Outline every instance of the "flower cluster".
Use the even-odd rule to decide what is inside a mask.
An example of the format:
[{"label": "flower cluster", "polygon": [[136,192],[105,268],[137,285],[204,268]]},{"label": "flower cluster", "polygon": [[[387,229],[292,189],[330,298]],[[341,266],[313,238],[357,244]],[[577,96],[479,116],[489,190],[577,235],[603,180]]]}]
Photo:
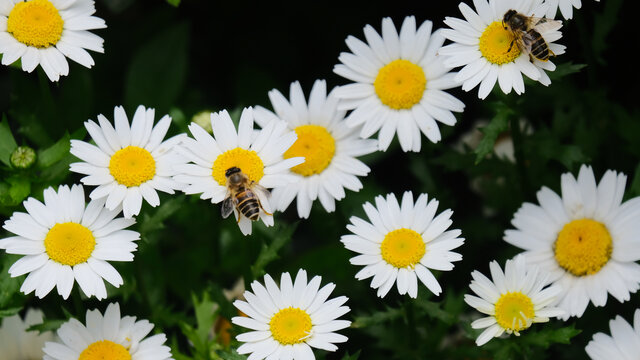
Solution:
[{"label": "flower cluster", "polygon": [[[105,282],[117,288],[125,282],[113,263],[133,261],[141,235],[131,228],[146,206],[159,207],[163,194],[185,193],[218,205],[224,219],[233,213],[241,234],[250,235],[258,219],[267,227],[276,224],[275,212],[286,212],[295,199],[298,218],[309,219],[316,199],[327,213],[336,211],[336,202],[363,188],[362,179],[372,172],[364,157],[377,151],[388,151],[396,135],[402,152],[421,152],[424,135],[433,145],[444,139],[439,126],[454,126],[466,105],[448,91],[458,87],[467,92],[478,87],[478,97],[484,99],[496,88],[505,93],[525,93],[525,77],[546,86],[552,83],[548,74],[557,68],[550,58],[565,53],[560,43],[562,22],[553,19],[558,9],[567,20],[580,0],[479,0],[458,5],[464,19],[445,17],[447,28],[434,30],[431,20],[420,23],[408,15],[397,28],[389,17],[382,20],[380,34],[370,24],[363,27],[365,41],[349,35],[345,42],[350,52],[341,53],[332,71],[350,82],[330,89],[325,80],[315,80],[307,97],[300,82],[291,83],[288,98],[276,88],[267,93],[273,110],[260,106],[243,108],[236,124],[226,109],[187,125],[189,133],[171,134],[172,117],[165,115],[156,122],[155,110],[139,105],[130,120],[122,106],[115,106],[112,121],[101,114],[83,124],[91,140],[71,139],[70,152],[80,161],[70,164],[70,171],[81,175],[80,183],[44,189],[41,201],[32,197],[22,203],[26,212],[14,212],[2,228],[15,235],[0,240],[0,249],[22,256],[8,269],[11,278],[26,275],[20,290],[44,299],[53,289],[66,301],[76,282],[86,297],[109,298]],[[622,303],[640,288],[640,227],[640,196],[623,202],[626,176],[609,169],[597,184],[592,167],[583,164],[576,179],[570,172],[560,176],[561,196],[544,186],[537,194],[538,205],[525,202],[513,216],[513,228],[504,232],[504,241],[524,251],[501,267],[496,260],[489,264],[491,279],[474,270],[465,303],[486,315],[470,323],[473,329],[484,329],[475,340],[479,346],[506,333],[518,335],[536,323],[582,316],[589,304],[605,306],[609,295]],[[378,297],[385,297],[395,284],[398,294],[417,299],[422,284],[436,297],[447,290],[437,273],[451,270],[463,258],[458,249],[466,242],[461,231],[452,227],[452,209],[438,212],[439,202],[431,194],[404,192],[400,200],[390,192],[362,205],[367,220],[353,215],[340,242],[356,255],[349,262],[362,268],[354,276],[359,280],[370,279]],[[237,352],[253,359],[315,359],[312,348],[333,351],[348,338],[336,332],[350,327],[351,321],[339,319],[350,311],[346,295],[328,299],[336,284],[321,285],[320,275],[308,279],[306,270],[300,269],[294,279],[285,271],[277,282],[268,274],[261,283],[255,280],[233,305],[242,313],[230,322],[250,330],[237,336]],[[0,0],[0,52],[4,66],[20,60],[23,71],[31,72],[39,65],[52,82],[68,75],[70,59],[88,68],[95,64],[87,50],[103,52],[103,39],[88,31],[107,27],[96,15],[93,0]],[[154,324],[131,316],[121,317],[119,303],[110,303],[103,314],[96,310],[87,311],[85,324],[73,318],[59,327],[56,334],[27,332],[27,326],[42,321],[42,313],[28,312],[24,321],[18,316],[4,320],[0,329],[0,345],[19,356],[42,348],[44,359],[172,359],[164,333],[149,336]],[[613,338],[598,332],[585,350],[594,360],[637,354],[639,311],[634,316],[634,329],[620,317],[610,322]],[[29,338],[30,347],[15,347],[7,341],[9,331]],[[85,187],[92,187],[86,198]]]}]

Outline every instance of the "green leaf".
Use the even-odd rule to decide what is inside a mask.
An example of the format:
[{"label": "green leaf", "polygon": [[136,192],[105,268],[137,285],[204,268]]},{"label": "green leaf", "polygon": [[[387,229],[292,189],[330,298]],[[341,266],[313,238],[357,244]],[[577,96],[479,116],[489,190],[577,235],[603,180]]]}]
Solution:
[{"label": "green leaf", "polygon": [[160,230],[165,228],[164,221],[171,217],[175,213],[183,207],[186,197],[183,195],[178,195],[162,203],[152,215],[144,213],[140,222],[139,232],[143,234],[142,239],[147,239],[146,235],[152,232]]},{"label": "green leaf", "polygon": [[356,360],[358,359],[360,354],[360,350],[358,350],[355,354],[351,355],[350,356],[348,352],[343,356],[342,360]]},{"label": "green leaf", "polygon": [[203,343],[207,342],[211,330],[216,320],[219,309],[219,305],[215,302],[211,301],[210,295],[205,291],[201,299],[198,299],[196,295],[192,293],[192,303],[193,301],[197,325],[196,334]]},{"label": "green leaf", "polygon": [[297,227],[297,223],[292,225],[282,225],[278,224],[269,231],[257,226],[257,230],[271,239],[270,245],[263,244],[256,260],[251,267],[251,273],[254,279],[255,279],[265,274],[264,268],[273,261],[279,258],[278,251],[291,240],[293,233]]},{"label": "green leaf", "polygon": [[66,156],[70,154],[70,136],[67,132],[64,136],[51,146],[43,150],[38,153],[37,162],[39,168],[43,169],[47,168],[60,161]]},{"label": "green leaf", "polygon": [[167,0],[167,4],[168,3],[173,6],[176,7],[178,7],[181,1],[182,0]]},{"label": "green leaf", "polygon": [[23,308],[20,306],[18,307],[14,307],[3,309],[0,310],[0,318],[12,316],[18,313]]},{"label": "green leaf", "polygon": [[59,329],[61,325],[68,321],[69,320],[61,319],[55,319],[49,320],[45,318],[43,323],[33,325],[28,328],[27,331],[37,331],[40,333],[49,331],[54,332]]},{"label": "green leaf", "polygon": [[496,106],[497,112],[488,125],[480,129],[484,136],[475,150],[476,156],[476,164],[480,163],[484,158],[487,155],[493,152],[495,143],[499,136],[501,134],[509,129],[509,118],[513,115],[513,111],[507,107],[502,103],[498,103]]},{"label": "green leaf", "polygon": [[31,189],[31,184],[29,179],[21,176],[14,176],[7,179],[7,181],[10,185],[9,192],[9,196],[12,201],[16,205],[22,202],[25,198],[29,196]]},{"label": "green leaf", "polygon": [[546,349],[551,345],[555,343],[564,344],[570,344],[573,337],[581,333],[581,329],[576,329],[574,324],[570,325],[570,326],[557,329],[543,328],[543,330],[526,332],[522,337],[522,342],[528,344]]},{"label": "green leaf", "polygon": [[360,316],[356,316],[351,326],[351,327],[356,328],[364,328],[375,325],[382,324],[404,317],[404,310],[401,308],[391,308],[387,307],[387,310],[375,312],[370,315]]},{"label": "green leaf", "polygon": [[11,154],[18,146],[11,132],[6,115],[3,115],[2,119],[0,122],[0,161],[6,165],[10,167],[10,158]]},{"label": "green leaf", "polygon": [[2,267],[0,270],[0,309],[5,309],[15,307],[10,304],[12,299],[19,291],[21,284],[21,278],[14,278],[9,276],[8,271],[13,264],[19,257],[15,255],[1,255],[0,259],[2,262]]},{"label": "green leaf", "polygon": [[132,109],[140,104],[144,104],[149,107],[155,107],[158,113],[165,113],[175,102],[177,98],[182,92],[186,78],[188,65],[189,26],[184,22],[176,25],[170,26],[159,32],[150,40],[140,47],[133,57],[127,72],[124,94],[126,106]]},{"label": "green leaf", "polygon": [[232,352],[220,351],[218,354],[221,356],[220,359],[229,360],[246,360],[247,358],[246,356],[238,354],[234,349]]}]

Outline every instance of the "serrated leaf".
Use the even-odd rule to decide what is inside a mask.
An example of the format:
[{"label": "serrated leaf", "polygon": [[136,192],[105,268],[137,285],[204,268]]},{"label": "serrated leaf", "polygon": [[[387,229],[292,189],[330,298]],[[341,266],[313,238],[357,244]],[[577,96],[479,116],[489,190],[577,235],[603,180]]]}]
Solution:
[{"label": "serrated leaf", "polygon": [[561,78],[571,74],[577,73],[587,66],[586,64],[573,64],[571,61],[566,63],[558,64],[555,70],[551,72],[548,72],[549,78],[553,81]]},{"label": "serrated leaf", "polygon": [[0,312],[0,319],[6,317],[12,316],[18,313],[21,309],[22,311],[22,307],[10,307],[12,308],[1,309]]},{"label": "serrated leaf", "polygon": [[499,136],[499,135],[508,130],[509,126],[509,118],[513,115],[513,111],[500,102],[496,107],[497,111],[496,115],[493,117],[488,125],[480,129],[480,130],[484,135],[474,152],[476,153],[476,164],[480,163],[484,158],[487,155],[493,152],[495,143]]},{"label": "serrated leaf", "polygon": [[551,345],[555,343],[564,344],[570,344],[570,339],[581,333],[581,329],[576,329],[574,324],[570,325],[570,326],[557,329],[544,328],[538,331],[533,331],[525,333],[522,337],[522,342],[528,344],[546,349]]},{"label": "serrated leaf", "polygon": [[36,331],[40,333],[49,331],[54,332],[58,330],[62,324],[63,324],[69,320],[57,319],[50,320],[44,319],[43,323],[33,325],[28,328],[27,331]]},{"label": "serrated leaf", "polygon": [[193,302],[197,325],[196,334],[203,343],[206,343],[209,337],[209,334],[215,322],[220,308],[218,304],[212,301],[209,294],[205,292],[200,300],[196,295],[192,293],[192,302]]},{"label": "serrated leaf", "polygon": [[376,312],[370,315],[360,316],[356,316],[351,326],[351,327],[356,328],[364,328],[369,326],[381,324],[389,322],[403,317],[405,313],[402,308],[389,308],[389,307],[385,310]]},{"label": "serrated leaf", "polygon": [[0,122],[0,161],[6,165],[10,167],[10,157],[12,152],[17,148],[17,144],[13,136],[6,118],[6,115],[3,115],[2,119]]},{"label": "serrated leaf", "polygon": [[342,360],[357,360],[359,358],[360,354],[361,351],[359,349],[355,354],[351,355],[350,356],[348,352],[343,356]]},{"label": "serrated leaf", "polygon": [[251,267],[251,273],[254,279],[255,279],[265,274],[264,268],[273,261],[279,258],[278,251],[291,240],[293,233],[297,227],[297,223],[295,224],[286,226],[278,224],[270,230],[263,230],[263,228],[257,227],[258,231],[270,238],[271,240],[269,244],[263,244],[256,260]]}]

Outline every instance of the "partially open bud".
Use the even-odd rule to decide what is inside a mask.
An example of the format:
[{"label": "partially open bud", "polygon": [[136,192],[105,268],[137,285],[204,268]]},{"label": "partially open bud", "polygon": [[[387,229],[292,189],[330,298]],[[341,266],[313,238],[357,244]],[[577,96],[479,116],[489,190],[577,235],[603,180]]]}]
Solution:
[{"label": "partially open bud", "polygon": [[26,169],[30,167],[35,163],[36,159],[36,152],[31,148],[27,146],[19,146],[11,153],[10,158],[10,162],[13,167],[20,169]]},{"label": "partially open bud", "polygon": [[199,112],[192,117],[192,122],[196,123],[197,124],[206,130],[207,132],[212,133],[211,116],[212,112],[207,110],[204,110]]}]

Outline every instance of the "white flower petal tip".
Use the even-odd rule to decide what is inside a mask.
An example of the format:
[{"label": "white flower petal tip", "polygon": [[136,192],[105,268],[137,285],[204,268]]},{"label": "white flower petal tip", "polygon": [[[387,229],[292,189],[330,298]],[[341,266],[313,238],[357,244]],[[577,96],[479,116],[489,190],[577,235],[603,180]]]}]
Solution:
[{"label": "white flower petal tip", "polygon": [[576,179],[570,172],[561,176],[561,196],[544,186],[537,194],[538,204],[524,203],[515,214],[511,223],[516,228],[505,231],[504,241],[524,250],[523,254],[530,262],[549,274],[549,281],[561,286],[563,290],[558,297],[558,306],[566,311],[562,318],[567,319],[572,316],[581,317],[589,304],[604,306],[607,302],[609,294],[620,302],[628,301],[640,287],[640,249],[637,245],[637,240],[640,236],[640,229],[637,225],[640,214],[640,196],[622,202],[625,189],[626,175],[610,170],[606,171],[598,184],[591,166],[582,165]]},{"label": "white flower petal tip", "polygon": [[379,150],[386,151],[396,134],[402,150],[406,152],[417,152],[421,151],[422,133],[434,144],[442,139],[438,123],[453,126],[457,121],[454,112],[462,112],[465,104],[444,90],[460,86],[455,80],[456,73],[450,71],[451,67],[445,65],[443,57],[438,55],[445,39],[439,31],[431,33],[433,24],[426,20],[418,28],[413,15],[405,18],[398,32],[390,18],[383,19],[381,36],[368,24],[364,29],[366,43],[352,36],[346,38],[346,43],[352,53],[342,53],[338,59],[342,62],[334,67],[334,72],[353,82],[336,89],[336,96],[339,100],[338,110],[352,110],[346,119],[347,126],[359,129],[361,137],[368,138],[378,132]]},{"label": "white flower petal tip", "polygon": [[47,342],[44,347],[45,359],[54,360],[60,360],[84,358],[87,354],[97,359],[117,358],[122,359],[140,359],[173,360],[169,346],[165,345],[167,338],[162,332],[148,337],[154,325],[147,320],[136,320],[136,317],[128,316],[121,317],[120,307],[118,303],[110,303],[103,316],[98,309],[86,311],[86,325],[73,318],[61,325],[57,332],[59,340]]},{"label": "white flower petal tip", "polygon": [[461,231],[457,229],[447,230],[452,224],[452,210],[446,210],[436,215],[438,201],[434,199],[428,200],[427,194],[420,194],[415,201],[411,192],[405,192],[400,203],[393,194],[375,197],[375,206],[368,202],[363,205],[368,221],[355,217],[351,218],[347,228],[352,234],[342,236],[341,241],[347,249],[360,254],[350,259],[351,264],[364,267],[355,275],[359,281],[372,277],[370,286],[377,291],[378,297],[384,297],[395,284],[399,294],[416,298],[418,294],[418,280],[437,296],[442,292],[442,287],[430,270],[449,271],[453,269],[453,263],[462,260],[461,254],[451,251],[464,244],[464,239],[460,237]]},{"label": "white flower petal tip", "polygon": [[472,272],[472,280],[469,286],[475,295],[465,295],[464,300],[470,306],[481,312],[485,316],[472,322],[471,326],[475,329],[485,329],[476,340],[477,346],[482,346],[493,338],[498,337],[505,333],[518,335],[530,327],[533,323],[548,322],[549,318],[563,316],[564,310],[549,305],[556,301],[558,294],[563,290],[557,285],[547,286],[547,275],[541,272],[535,267],[528,266],[523,255],[519,255],[511,260],[507,260],[504,271],[495,260],[490,263],[491,280],[484,275],[477,271]]},{"label": "white flower petal tip", "polygon": [[251,290],[244,293],[246,301],[237,300],[232,304],[247,316],[232,317],[232,323],[251,330],[237,336],[237,340],[243,343],[237,350],[240,354],[250,354],[250,358],[260,359],[269,358],[280,358],[276,355],[293,349],[292,360],[314,359],[312,348],[333,351],[338,350],[335,344],[348,341],[347,337],[336,332],[350,326],[351,322],[339,318],[351,310],[344,305],[348,299],[345,295],[327,300],[335,286],[332,282],[320,288],[321,278],[317,275],[308,282],[306,270],[300,270],[294,279],[287,273],[283,273],[278,286],[270,276],[266,274],[264,285],[256,281],[251,284]]},{"label": "white flower petal tip", "polygon": [[71,293],[74,283],[78,284],[87,297],[95,296],[98,300],[106,298],[105,280],[115,287],[122,285],[123,280],[116,269],[109,263],[113,261],[133,261],[133,253],[137,248],[135,241],[140,240],[140,233],[125,228],[135,224],[135,220],[117,217],[120,210],[110,210],[104,207],[104,199],[92,200],[85,205],[85,192],[81,185],[66,186],[62,184],[57,192],[51,188],[44,190],[44,203],[30,197],[23,203],[28,213],[16,212],[4,224],[3,228],[17,236],[0,240],[0,245],[7,253],[24,255],[10,267],[9,272],[12,277],[28,274],[20,290],[27,295],[34,292],[37,297],[42,298],[56,288],[59,295],[66,299]]},{"label": "white flower petal tip", "polygon": [[[455,81],[462,84],[462,90],[469,91],[478,87],[478,97],[483,100],[491,93],[497,82],[501,91],[506,94],[512,91],[519,95],[525,93],[524,76],[547,86],[551,83],[546,71],[553,71],[555,67],[550,58],[564,52],[564,46],[554,43],[563,36],[559,30],[562,25],[561,21],[551,19],[534,26],[546,44],[531,51],[521,44],[513,33],[520,34],[522,30],[511,30],[509,18],[505,21],[505,16],[511,9],[518,14],[509,17],[516,20],[525,17],[543,17],[541,10],[546,8],[542,0],[529,0],[513,3],[497,0],[479,0],[474,2],[475,10],[463,3],[459,7],[465,19],[447,17],[444,23],[451,28],[442,30],[442,35],[453,43],[442,47],[439,52],[445,59],[445,65],[455,68],[462,67],[455,76]],[[504,42],[505,38],[514,40]]]},{"label": "white flower petal tip", "polygon": [[107,27],[104,20],[93,15],[95,11],[95,5],[93,0],[70,0],[65,2],[45,0],[33,0],[29,1],[5,1],[0,16],[0,51],[3,65],[8,65],[20,59],[22,70],[31,73],[39,64],[51,82],[59,81],[61,76],[67,76],[69,72],[68,58],[88,68],[94,66],[94,60],[87,50],[95,51],[99,53],[103,52],[103,39],[88,31]]},{"label": "white flower petal tip", "polygon": [[111,210],[122,208],[125,218],[130,218],[139,214],[143,201],[154,207],[160,204],[159,191],[172,194],[184,186],[174,180],[175,169],[186,162],[177,150],[180,143],[184,141],[186,134],[181,134],[164,140],[172,120],[167,114],[154,124],[155,110],[139,105],[130,122],[122,106],[117,106],[114,110],[114,126],[103,115],[98,115],[98,124],[90,119],[84,124],[95,145],[79,140],[71,140],[71,153],[82,161],[71,164],[70,171],[85,175],[81,180],[83,184],[97,187],[90,194],[91,199],[106,199],[105,206]]},{"label": "white flower petal tip", "polygon": [[293,167],[286,174],[297,181],[289,185],[276,187],[272,192],[272,203],[276,209],[284,212],[296,198],[297,212],[300,218],[308,218],[313,204],[317,199],[327,212],[334,212],[337,201],[342,200],[346,195],[345,189],[358,192],[363,186],[358,177],[366,176],[370,171],[369,167],[356,158],[377,151],[377,140],[360,139],[357,129],[349,129],[344,119],[346,111],[338,109],[338,100],[335,94],[338,90],[334,89],[328,93],[325,80],[315,80],[307,101],[299,83],[295,82],[291,84],[289,101],[277,90],[271,90],[269,94],[274,112],[261,107],[254,109],[255,121],[265,129],[270,123],[284,121],[288,130],[295,132],[297,138],[284,153],[284,159],[304,158],[304,162]]},{"label": "white flower petal tip", "polygon": [[[267,226],[274,225],[273,212],[277,209],[268,190],[283,186],[287,187],[299,179],[289,173],[289,169],[303,162],[303,158],[299,157],[283,158],[284,154],[296,140],[296,133],[287,129],[286,123],[282,121],[271,122],[260,130],[254,130],[254,116],[257,111],[252,108],[244,108],[237,128],[226,110],[211,114],[212,135],[193,122],[189,127],[192,136],[183,139],[178,151],[187,163],[175,167],[176,172],[173,179],[182,185],[182,191],[188,194],[200,194],[200,199],[209,200],[215,204],[221,203],[221,212],[223,217],[227,217],[233,212],[241,232],[245,235],[251,234],[253,221],[261,220]],[[238,196],[248,201],[241,207],[236,207]],[[250,192],[243,191],[250,188]]]}]

